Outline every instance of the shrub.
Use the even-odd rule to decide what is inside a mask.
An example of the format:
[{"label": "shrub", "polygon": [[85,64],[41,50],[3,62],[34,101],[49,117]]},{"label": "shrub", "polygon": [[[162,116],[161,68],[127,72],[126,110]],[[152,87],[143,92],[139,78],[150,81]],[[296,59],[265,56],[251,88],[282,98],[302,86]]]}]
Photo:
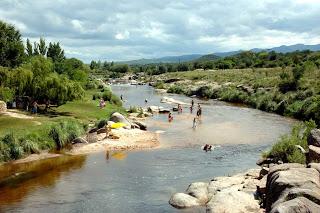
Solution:
[{"label": "shrub", "polygon": [[9,154],[11,160],[12,159],[18,159],[22,157],[24,153],[23,148],[19,143],[19,142],[16,137],[13,133],[9,133],[3,137],[1,141],[5,144],[4,147],[3,146],[5,152],[8,152],[4,154],[6,155]]},{"label": "shrub", "polygon": [[157,81],[154,86],[155,88],[160,89],[164,89],[165,87],[163,82],[161,81]]},{"label": "shrub", "polygon": [[218,94],[221,99],[221,100],[230,102],[241,103],[245,103],[248,98],[248,94],[233,87],[228,87],[221,89]]},{"label": "shrub", "polygon": [[132,113],[137,113],[138,111],[137,107],[135,106],[130,106],[129,111],[127,112]]},{"label": "shrub", "polygon": [[280,91],[283,93],[286,93],[290,91],[294,91],[296,90],[298,85],[297,86],[297,81],[292,79],[284,79],[286,80],[282,80],[279,84],[278,86]]},{"label": "shrub", "polygon": [[55,143],[58,150],[60,150],[65,147],[70,143],[76,138],[82,134],[84,133],[84,131],[83,126],[75,121],[69,120],[65,120],[67,121],[62,121],[52,126],[49,132],[49,136],[52,138]]},{"label": "shrub", "polygon": [[37,143],[29,139],[25,139],[27,140],[21,140],[20,144],[22,145],[24,152],[30,154],[39,153],[39,147]]},{"label": "shrub", "polygon": [[118,106],[122,106],[122,102],[118,96],[114,95],[112,95],[110,102]]},{"label": "shrub", "polygon": [[184,93],[184,91],[182,87],[178,85],[174,85],[170,87],[167,92],[169,93],[182,94]]},{"label": "shrub", "polygon": [[279,160],[283,161],[285,163],[306,163],[306,161],[305,154],[300,151],[295,145],[299,145],[305,149],[307,149],[307,138],[310,133],[310,131],[316,127],[316,126],[315,122],[311,120],[303,123],[300,123],[296,125],[292,128],[291,134],[288,134],[281,137],[279,141],[275,144],[273,146],[269,152],[267,152],[265,156],[273,158],[278,161]]}]

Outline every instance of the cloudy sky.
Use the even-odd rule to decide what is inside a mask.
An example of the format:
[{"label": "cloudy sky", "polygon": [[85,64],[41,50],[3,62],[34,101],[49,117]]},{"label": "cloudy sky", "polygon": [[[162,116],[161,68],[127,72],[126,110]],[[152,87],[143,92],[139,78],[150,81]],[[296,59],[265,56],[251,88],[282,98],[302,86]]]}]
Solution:
[{"label": "cloudy sky", "polygon": [[253,48],[257,47],[263,48],[300,43],[309,44],[320,44],[320,0],[169,0],[44,0],[0,0],[0,19],[13,24],[21,31],[24,39],[28,38],[35,40],[42,36],[48,41],[60,41],[69,57],[76,57],[88,62],[92,59],[111,60],[125,60],[197,53],[209,53]]}]

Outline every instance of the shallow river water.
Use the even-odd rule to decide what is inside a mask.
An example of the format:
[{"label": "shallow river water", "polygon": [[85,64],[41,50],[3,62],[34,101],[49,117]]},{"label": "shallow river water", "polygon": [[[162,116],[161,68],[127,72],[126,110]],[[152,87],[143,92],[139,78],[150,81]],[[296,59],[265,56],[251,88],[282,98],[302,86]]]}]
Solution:
[{"label": "shallow river water", "polygon": [[[2,168],[0,166],[0,172],[16,172],[31,171],[21,178],[0,185],[0,212],[204,212],[203,208],[187,210],[176,210],[167,203],[172,193],[184,191],[189,184],[196,181],[208,181],[214,177],[236,173],[254,167],[256,161],[264,150],[270,148],[280,135],[289,132],[294,120],[241,106],[237,106],[213,100],[207,101],[194,99],[196,103],[200,102],[203,109],[203,115],[201,121],[196,129],[192,129],[192,121],[194,116],[186,106],[181,114],[173,113],[174,119],[172,123],[167,123],[167,115],[163,114],[156,115],[146,121],[150,131],[162,130],[160,137],[161,147],[153,150],[122,152],[113,152],[108,155],[104,152],[91,154],[85,156],[63,157],[56,159],[49,159],[21,165]],[[159,94],[153,88],[146,86],[117,85],[112,87],[115,93],[124,97],[126,107],[133,106],[145,106],[144,99],[148,99],[148,104],[173,108],[172,105],[160,103],[160,99],[164,96],[169,96],[178,100],[190,103],[191,99],[187,97],[178,95]],[[203,152],[200,147],[206,143],[218,146],[211,152]]]}]

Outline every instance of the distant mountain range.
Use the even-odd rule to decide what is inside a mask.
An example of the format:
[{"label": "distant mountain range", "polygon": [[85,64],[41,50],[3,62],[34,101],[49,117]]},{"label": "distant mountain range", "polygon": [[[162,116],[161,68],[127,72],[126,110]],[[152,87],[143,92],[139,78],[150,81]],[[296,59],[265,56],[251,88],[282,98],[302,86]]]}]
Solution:
[{"label": "distant mountain range", "polygon": [[[127,61],[120,61],[116,63],[135,65],[136,64],[145,64],[166,63],[175,63],[191,61],[197,60],[198,61],[210,60],[214,60],[220,57],[225,57],[235,55],[245,50],[237,50],[239,51],[221,52],[214,53],[208,54],[195,54],[176,56],[167,56],[159,58],[149,59],[142,59]],[[314,45],[294,44],[296,45],[290,45],[288,46],[284,45],[267,49],[256,48],[249,50],[255,52],[268,51],[272,51],[284,53],[306,50],[316,51],[320,51],[320,44]]]}]

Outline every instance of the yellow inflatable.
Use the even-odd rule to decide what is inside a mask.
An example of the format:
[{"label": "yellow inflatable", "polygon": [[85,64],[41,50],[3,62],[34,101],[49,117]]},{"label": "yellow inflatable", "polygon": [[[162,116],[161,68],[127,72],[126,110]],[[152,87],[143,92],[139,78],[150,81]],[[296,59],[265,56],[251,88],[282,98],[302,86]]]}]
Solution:
[{"label": "yellow inflatable", "polygon": [[126,124],[119,122],[117,123],[113,123],[111,126],[112,129],[115,129],[120,128],[126,126]]}]

